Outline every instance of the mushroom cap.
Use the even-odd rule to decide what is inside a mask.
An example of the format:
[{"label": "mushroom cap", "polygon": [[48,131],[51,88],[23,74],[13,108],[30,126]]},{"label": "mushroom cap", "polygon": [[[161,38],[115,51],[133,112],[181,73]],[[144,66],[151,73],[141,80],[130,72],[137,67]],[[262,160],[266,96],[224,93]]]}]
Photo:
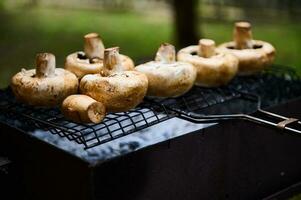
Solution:
[{"label": "mushroom cap", "polygon": [[275,58],[275,48],[269,43],[263,41],[257,40],[252,40],[253,48],[251,49],[235,49],[235,42],[230,42],[224,43],[219,46],[218,45],[217,52],[231,53],[236,57],[237,57],[239,61],[239,69],[238,74],[241,75],[250,75],[259,72],[272,64]]},{"label": "mushroom cap", "polygon": [[104,77],[99,74],[93,74],[87,75],[82,78],[80,82],[80,92],[91,97],[97,101],[101,102],[106,106],[107,111],[112,112],[120,112],[127,111],[132,108],[136,107],[143,99],[146,94],[148,85],[148,81],[147,77],[143,74],[139,72],[135,71],[125,71],[123,72],[117,72],[113,73],[108,76]]},{"label": "mushroom cap", "polygon": [[[98,62],[93,63],[92,64],[88,58],[82,58],[84,59],[79,58],[79,55],[85,55],[85,53],[80,51],[81,52],[76,52],[71,54],[67,56],[65,64],[65,69],[74,73],[79,79],[88,74],[95,74],[100,73],[101,70],[103,70],[103,60],[99,60]],[[134,63],[133,61],[130,57],[120,54],[120,57],[122,65],[124,71],[127,71],[134,70]]]},{"label": "mushroom cap", "polygon": [[40,78],[36,76],[36,69],[28,70],[23,70],[15,75],[12,79],[11,84],[12,89],[17,99],[21,101],[30,105],[39,106],[57,106],[69,95],[77,93],[78,89],[78,79],[74,74],[70,72],[60,68],[56,68],[54,76],[48,77],[44,77]]},{"label": "mushroom cap", "polygon": [[182,95],[190,90],[194,84],[196,77],[196,69],[192,65],[188,63],[180,62],[164,63],[155,61],[151,61],[140,65],[136,67],[136,70],[143,73],[147,76],[149,83],[147,95],[151,96],[166,97],[174,97]]},{"label": "mushroom cap", "polygon": [[197,76],[195,84],[199,86],[208,87],[216,87],[220,86],[225,85],[234,78],[237,72],[238,68],[238,62],[237,58],[230,54],[224,53],[216,53],[212,56],[208,58],[201,57],[197,55],[199,47],[198,45],[192,45],[194,46],[189,46],[180,50],[177,55],[177,60],[190,63],[195,67],[197,72]]}]

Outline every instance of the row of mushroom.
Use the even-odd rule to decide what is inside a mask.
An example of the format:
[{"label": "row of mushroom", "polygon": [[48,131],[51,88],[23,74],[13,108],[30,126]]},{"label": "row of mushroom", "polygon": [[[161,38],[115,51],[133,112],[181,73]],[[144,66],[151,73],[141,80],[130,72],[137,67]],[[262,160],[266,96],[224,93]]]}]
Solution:
[{"label": "row of mushroom", "polygon": [[227,84],[237,75],[251,75],[259,72],[272,64],[275,56],[275,50],[273,46],[266,42],[252,39],[251,24],[247,22],[236,22],[234,30],[234,41],[215,46],[215,41],[208,39],[201,39],[198,44],[181,49],[177,54],[174,45],[164,43],[159,47],[154,60],[135,67],[134,62],[127,56],[119,54],[119,47],[106,48],[97,33],[91,33],[84,36],[84,51],[79,51],[66,56],[65,69],[56,68],[55,57],[52,53],[39,53],[36,58],[36,69],[27,70],[23,69],[12,78],[11,87],[17,99],[29,105],[51,107],[60,106],[62,112],[66,118],[72,121],[82,123],[98,123],[102,121],[108,112],[124,112],[134,108],[143,101],[144,96],[151,96],[163,98],[180,96],[187,92],[195,85],[203,87],[219,87]]}]

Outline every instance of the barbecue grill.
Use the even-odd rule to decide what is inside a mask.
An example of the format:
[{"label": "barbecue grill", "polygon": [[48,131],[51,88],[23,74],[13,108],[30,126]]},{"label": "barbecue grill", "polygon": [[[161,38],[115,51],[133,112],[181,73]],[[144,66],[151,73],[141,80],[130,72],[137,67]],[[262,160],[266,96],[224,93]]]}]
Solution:
[{"label": "barbecue grill", "polygon": [[[301,142],[294,137],[301,131],[299,122],[294,119],[300,117],[301,113],[294,113],[301,102],[297,100],[301,95],[301,79],[292,68],[276,65],[260,74],[247,77],[238,77],[227,86],[218,88],[207,88],[195,87],[185,95],[177,98],[160,99],[156,98],[146,98],[142,104],[128,112],[108,114],[102,123],[94,125],[74,123],[65,119],[58,109],[36,108],[19,103],[14,98],[9,88],[0,92],[1,125],[0,144],[1,170],[9,192],[18,188],[19,193],[6,192],[9,197],[16,195],[29,199],[51,199],[60,196],[65,199],[114,199],[118,198],[129,199],[192,199],[207,198],[252,199],[262,198],[300,180],[300,171],[301,161],[297,153]],[[262,153],[268,162],[261,168],[266,169],[272,165],[274,169],[267,174],[257,170],[258,176],[254,176],[255,172],[243,171],[247,169],[243,162],[234,159],[246,152],[246,157],[259,152],[255,145],[262,146],[268,139],[271,149],[280,154],[271,154],[271,150],[263,149]],[[273,108],[281,114],[292,113],[294,118],[283,118],[260,109]],[[253,121],[259,122],[260,126],[238,120],[251,115]],[[237,179],[231,176],[245,176],[239,182],[244,188],[234,189]],[[257,167],[264,164],[264,160],[251,164]],[[238,149],[243,144],[247,144],[247,150]],[[278,158],[284,160],[282,164],[278,164]],[[249,146],[251,140],[255,146]],[[239,171],[235,165],[242,167]],[[13,186],[17,181],[19,186]],[[243,141],[250,137],[250,141]],[[290,173],[286,177],[283,173]],[[246,130],[242,135],[241,130]],[[229,121],[223,120],[236,119]]]}]

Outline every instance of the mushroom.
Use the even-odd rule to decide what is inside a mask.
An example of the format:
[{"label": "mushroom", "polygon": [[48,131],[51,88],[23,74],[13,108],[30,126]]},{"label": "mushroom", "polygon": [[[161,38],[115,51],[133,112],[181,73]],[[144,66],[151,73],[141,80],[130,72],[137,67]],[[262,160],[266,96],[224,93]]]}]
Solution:
[{"label": "mushroom", "polygon": [[55,67],[55,56],[50,53],[41,53],[36,55],[36,69],[27,70],[23,69],[12,78],[11,84],[12,90],[15,95],[17,99],[28,104],[38,106],[57,106],[68,96],[77,93],[78,89],[78,80],[76,76],[72,73],[64,69]]},{"label": "mushroom", "polygon": [[136,70],[145,74],[148,78],[149,84],[148,88],[147,95],[151,96],[166,97],[174,97],[182,95],[188,91],[194,84],[196,77],[196,70],[191,64],[183,62],[177,62],[175,59],[176,56],[175,47],[167,43],[163,43],[159,48],[156,55],[155,61],[151,61],[140,65],[136,67]]},{"label": "mushroom", "polygon": [[221,44],[217,49],[218,52],[224,52],[231,53],[236,56],[239,60],[239,69],[238,73],[241,75],[250,75],[259,72],[272,64],[274,60],[275,56],[275,48],[269,43],[263,41],[257,40],[253,40],[252,37],[251,24],[247,22],[236,22],[235,25],[233,37],[234,41]]},{"label": "mushroom", "polygon": [[190,63],[195,66],[197,72],[197,76],[195,84],[199,86],[208,87],[216,87],[221,86],[226,84],[233,79],[237,72],[238,66],[238,62],[237,58],[232,55],[228,53],[220,53],[216,52],[215,45],[215,41],[208,39],[200,39],[198,45],[189,46],[180,50],[177,55],[178,60],[181,61]]},{"label": "mushroom", "polygon": [[72,121],[80,123],[100,123],[104,118],[106,114],[106,110],[104,105],[100,102],[95,101],[95,100],[88,96],[84,95],[71,95],[64,100],[61,108],[62,112],[66,118],[71,120]]},{"label": "mushroom", "polygon": [[135,71],[124,71],[123,63],[121,61],[118,46],[113,48],[109,48],[104,51],[104,67],[100,74],[93,74],[87,75],[82,78],[80,82],[80,92],[91,97],[97,101],[101,102],[106,106],[107,111],[112,112],[118,112],[127,111],[132,108],[136,107],[143,99],[147,91],[148,83],[147,77],[142,73]]},{"label": "mushroom", "polygon": [[[105,50],[103,43],[101,39],[97,33],[90,33],[84,36],[84,52],[81,51],[73,53],[67,56],[65,64],[65,69],[66,69],[74,73],[79,79],[88,74],[95,74],[100,72],[103,68],[104,48]],[[133,70],[134,68],[134,64],[132,60],[127,56],[123,55],[120,55],[123,68],[123,70]]]}]

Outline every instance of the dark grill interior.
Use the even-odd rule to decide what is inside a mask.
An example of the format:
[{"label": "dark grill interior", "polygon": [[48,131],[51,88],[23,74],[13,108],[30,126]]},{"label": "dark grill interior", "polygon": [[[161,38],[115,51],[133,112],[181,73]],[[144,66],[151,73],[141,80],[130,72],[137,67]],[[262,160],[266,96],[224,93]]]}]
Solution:
[{"label": "dark grill interior", "polygon": [[140,105],[135,109],[128,112],[108,114],[102,123],[94,125],[92,124],[81,124],[70,122],[63,117],[58,108],[54,109],[36,108],[19,103],[14,98],[12,92],[8,89],[0,92],[0,107],[2,116],[15,122],[14,120],[24,123],[35,129],[41,129],[68,139],[83,145],[87,149],[113,140],[143,129],[171,118],[177,116],[177,113],[186,113],[213,114],[217,112],[220,114],[229,112],[234,113],[248,113],[253,112],[257,107],[257,99],[250,95],[244,95],[246,93],[261,97],[263,108],[277,103],[281,103],[284,99],[292,98],[301,94],[301,83],[300,79],[294,70],[290,68],[281,66],[275,66],[258,75],[246,77],[237,77],[227,87],[215,88],[211,89],[207,88],[195,87],[189,92],[182,97],[163,99],[148,98]]}]

